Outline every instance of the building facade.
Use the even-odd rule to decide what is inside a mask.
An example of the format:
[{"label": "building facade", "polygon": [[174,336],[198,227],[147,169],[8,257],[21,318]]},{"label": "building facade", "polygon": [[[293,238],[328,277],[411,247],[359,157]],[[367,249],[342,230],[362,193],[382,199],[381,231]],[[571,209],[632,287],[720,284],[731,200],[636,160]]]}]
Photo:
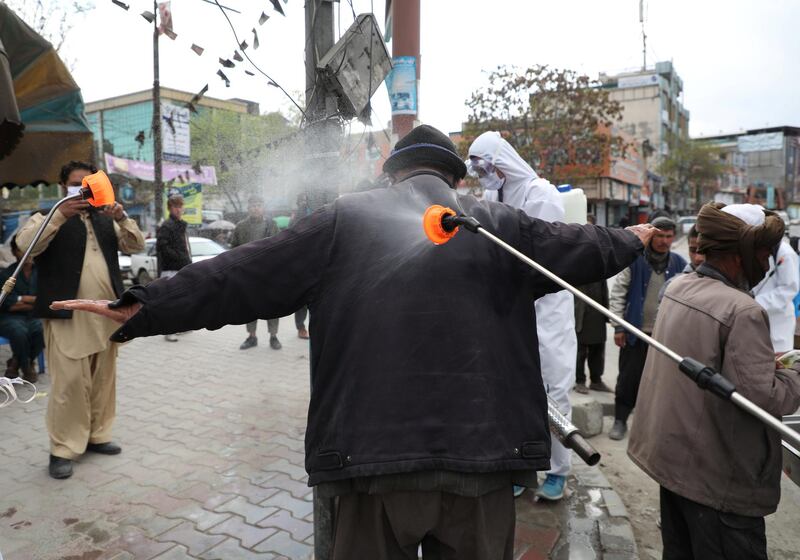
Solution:
[{"label": "building facade", "polygon": [[800,218],[800,127],[781,126],[744,131],[731,134],[699,138],[694,140],[720,150],[720,156],[727,170],[720,179],[720,190],[725,193],[731,192],[739,194],[750,202],[762,204],[770,209],[787,210],[791,218]]},{"label": "building facade", "polygon": [[[657,173],[661,162],[669,154],[670,146],[676,139],[688,140],[690,113],[683,105],[682,97],[683,89],[683,81],[675,70],[671,61],[657,62],[654,68],[621,73],[613,75],[602,73],[598,76],[603,88],[608,90],[611,98],[622,105],[622,118],[618,126],[635,139],[649,172]],[[653,189],[651,204],[658,208],[663,207],[663,197],[658,189]]]}]

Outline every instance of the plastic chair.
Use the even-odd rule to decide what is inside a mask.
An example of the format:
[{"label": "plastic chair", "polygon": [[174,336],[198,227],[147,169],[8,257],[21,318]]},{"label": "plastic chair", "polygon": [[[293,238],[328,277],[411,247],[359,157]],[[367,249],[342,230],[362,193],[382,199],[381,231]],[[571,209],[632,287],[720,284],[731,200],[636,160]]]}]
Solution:
[{"label": "plastic chair", "polygon": [[[46,373],[45,366],[45,361],[44,352],[41,352],[38,357],[38,361],[39,373],[42,374]],[[0,346],[5,345],[10,345],[10,341],[6,338],[0,336]]]}]

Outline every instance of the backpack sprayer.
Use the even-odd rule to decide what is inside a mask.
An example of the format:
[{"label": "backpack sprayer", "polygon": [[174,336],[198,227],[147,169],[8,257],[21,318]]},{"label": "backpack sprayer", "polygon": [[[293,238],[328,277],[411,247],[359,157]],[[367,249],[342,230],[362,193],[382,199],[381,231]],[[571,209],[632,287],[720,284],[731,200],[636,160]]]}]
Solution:
[{"label": "backpack sprayer", "polygon": [[[620,325],[641,340],[677,363],[680,370],[696,383],[701,389],[708,390],[717,396],[734,404],[780,434],[783,439],[800,449],[800,432],[795,431],[736,391],[736,387],[726,378],[711,368],[689,357],[683,357],[596,302],[591,298],[516,249],[483,228],[474,217],[459,215],[452,209],[438,205],[432,205],[425,212],[423,218],[423,228],[428,238],[436,245],[447,243],[458,231],[460,226],[473,233],[480,234],[516,257],[602,314]],[[599,455],[584,439],[573,425],[549,402],[548,409],[551,430],[566,447],[574,450],[583,460],[593,466],[599,459]]]},{"label": "backpack sprayer", "polygon": [[38,242],[45,228],[52,218],[56,210],[66,202],[74,200],[87,200],[91,206],[98,207],[113,204],[115,200],[112,184],[106,174],[102,170],[86,176],[82,179],[82,185],[78,193],[61,198],[52,208],[37,231],[30,245],[19,262],[12,275],[5,281],[0,294],[0,306],[13,290],[19,273],[23,265]]}]

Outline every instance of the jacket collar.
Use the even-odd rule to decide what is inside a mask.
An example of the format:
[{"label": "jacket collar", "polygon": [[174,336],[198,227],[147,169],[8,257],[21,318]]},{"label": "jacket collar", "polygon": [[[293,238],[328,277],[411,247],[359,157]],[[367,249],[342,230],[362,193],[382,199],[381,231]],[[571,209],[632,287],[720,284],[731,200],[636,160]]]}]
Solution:
[{"label": "jacket collar", "polygon": [[749,291],[733,284],[729,279],[713,266],[704,262],[695,271],[698,275],[708,277],[722,282],[728,286],[751,295]]}]

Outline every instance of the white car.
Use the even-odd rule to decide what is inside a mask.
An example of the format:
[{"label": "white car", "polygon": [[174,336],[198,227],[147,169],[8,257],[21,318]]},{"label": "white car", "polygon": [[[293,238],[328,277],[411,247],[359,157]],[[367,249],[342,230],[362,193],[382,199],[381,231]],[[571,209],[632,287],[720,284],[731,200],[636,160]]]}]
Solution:
[{"label": "white car", "polygon": [[[157,271],[158,269],[156,251],[156,239],[153,238],[145,240],[145,248],[144,252],[131,255],[131,271],[135,283],[146,285],[157,277]],[[199,262],[213,257],[224,252],[226,249],[212,240],[200,237],[189,237],[193,263]]]},{"label": "white car", "polygon": [[685,235],[688,234],[692,227],[696,224],[697,216],[685,216],[678,218],[677,223],[679,232]]}]

